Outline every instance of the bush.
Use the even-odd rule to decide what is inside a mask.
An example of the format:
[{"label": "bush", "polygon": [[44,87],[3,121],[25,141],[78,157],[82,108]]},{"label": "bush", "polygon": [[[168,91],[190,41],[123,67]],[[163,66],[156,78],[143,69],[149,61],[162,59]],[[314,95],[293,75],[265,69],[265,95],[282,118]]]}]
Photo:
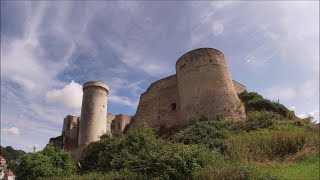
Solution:
[{"label": "bush", "polygon": [[84,152],[80,160],[79,161],[79,172],[82,174],[91,172],[97,169],[97,165],[99,157],[99,153],[105,148],[106,141],[110,140],[109,139],[105,139],[94,143],[89,144],[84,150]]},{"label": "bush", "polygon": [[[201,169],[212,162],[220,156],[206,148],[198,145],[191,145],[189,146],[181,144],[173,144],[161,139],[157,139],[153,129],[143,126],[132,132],[126,136],[118,137],[98,143],[102,143],[103,148],[92,148],[88,148],[81,160],[81,164],[85,164],[87,163],[86,159],[93,154],[98,154],[97,163],[88,162],[88,164],[94,164],[92,170],[97,172],[106,173],[113,171],[127,170],[131,172],[141,174],[150,178],[173,179],[184,179],[191,177],[192,173]],[[97,153],[98,149],[102,150],[98,153]]]},{"label": "bush", "polygon": [[219,121],[206,121],[202,120],[176,134],[172,138],[173,142],[176,142],[186,144],[200,144],[204,145],[210,149],[216,149],[223,153],[226,148],[225,141],[233,134],[245,132],[256,131],[262,129],[270,128],[274,123],[273,117],[271,113],[266,111],[262,111],[260,112],[252,112],[248,114],[247,118],[243,121],[227,121],[223,120]]},{"label": "bush", "polygon": [[221,121],[201,121],[189,127],[173,136],[173,141],[176,142],[186,144],[200,144],[204,145],[210,149],[217,149],[221,151],[221,152],[224,151],[224,145],[223,141],[229,136],[229,132],[225,123]]},{"label": "bush", "polygon": [[254,111],[248,113],[246,118],[245,121],[230,122],[227,128],[233,133],[247,132],[254,131],[262,129],[270,128],[274,123],[274,117],[272,114],[272,113],[265,111]]},{"label": "bush", "polygon": [[72,162],[69,154],[63,150],[55,148],[49,143],[42,151],[32,154],[26,154],[22,156],[19,160],[20,162],[15,173],[17,179],[39,179],[43,177],[60,176],[67,176],[75,173],[75,167]]},{"label": "bush", "polygon": [[245,108],[247,115],[249,112],[256,111],[261,111],[263,110],[272,112],[277,114],[283,117],[291,119],[295,118],[294,113],[289,110],[283,105],[279,103],[270,101],[271,100],[265,99],[260,95],[258,93],[243,91],[245,92],[240,93],[239,96],[245,107]]}]

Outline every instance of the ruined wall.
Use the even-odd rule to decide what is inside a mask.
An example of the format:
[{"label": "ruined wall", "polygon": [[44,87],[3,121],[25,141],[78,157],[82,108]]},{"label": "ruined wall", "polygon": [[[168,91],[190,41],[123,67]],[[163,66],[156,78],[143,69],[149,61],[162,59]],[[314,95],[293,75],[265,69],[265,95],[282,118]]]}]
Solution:
[{"label": "ruined wall", "polygon": [[[80,151],[78,150],[83,148],[82,146],[78,146],[79,136],[80,131],[79,130],[79,125],[81,124],[80,117],[76,116],[68,115],[64,118],[62,133],[63,144],[63,148],[67,150],[72,151],[72,153]],[[107,115],[105,119],[106,123],[106,133],[111,136],[115,135],[116,134],[122,133],[125,128],[127,124],[129,124],[132,118],[132,116],[121,114],[116,115],[109,113],[107,113]],[[86,132],[80,132],[83,134]]]},{"label": "ruined wall", "polygon": [[107,110],[107,97],[109,89],[107,85],[100,82],[91,81],[84,84],[83,87],[83,98],[81,111],[79,131],[78,146],[85,146],[91,143],[100,139],[100,136],[106,133],[107,121],[106,122]]},{"label": "ruined wall", "polygon": [[176,64],[177,79],[181,106],[180,116],[185,122],[183,123],[188,124],[191,122],[196,121],[203,115],[211,119],[215,119],[221,116],[222,117],[238,118],[245,117],[245,113],[244,108],[237,95],[233,85],[230,73],[229,73],[224,55],[218,50],[210,48],[200,48],[189,52],[179,58]]},{"label": "ruined wall", "polygon": [[238,82],[233,80],[233,85],[237,94],[239,94],[247,89],[246,88],[246,87]]},{"label": "ruined wall", "polygon": [[117,114],[112,122],[111,127],[111,131],[113,135],[122,133],[126,126],[126,125],[130,123],[132,116],[127,115],[123,114],[118,114],[118,116]]},{"label": "ruined wall", "polygon": [[107,121],[106,129],[106,133],[111,136],[112,136],[112,123],[115,119],[116,115],[109,113],[107,113],[106,121]]},{"label": "ruined wall", "polygon": [[147,91],[141,95],[138,107],[132,125],[129,126],[135,127],[137,123],[145,122],[152,127],[161,127],[159,126],[170,127],[179,124],[179,115],[180,103],[178,94],[176,74],[163,79],[157,81],[151,84]]},{"label": "ruined wall", "polygon": [[78,146],[78,142],[79,124],[79,118],[81,117],[68,115],[64,118],[63,125],[62,133],[63,141],[64,146],[63,147],[64,149],[69,150],[76,148]]}]

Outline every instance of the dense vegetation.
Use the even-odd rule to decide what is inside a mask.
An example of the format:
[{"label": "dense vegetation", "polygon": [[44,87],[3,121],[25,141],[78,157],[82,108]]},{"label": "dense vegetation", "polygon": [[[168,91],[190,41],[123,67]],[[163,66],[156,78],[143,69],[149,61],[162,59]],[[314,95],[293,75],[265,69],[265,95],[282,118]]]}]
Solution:
[{"label": "dense vegetation", "polygon": [[10,146],[4,147],[0,146],[1,149],[0,154],[0,155],[5,158],[7,162],[8,162],[18,159],[21,155],[25,154],[25,152],[21,150],[16,150],[14,149]]},{"label": "dense vegetation", "polygon": [[279,103],[270,101],[270,100],[264,98],[260,95],[259,94],[254,92],[249,92],[245,91],[239,94],[240,101],[241,100],[245,107],[246,113],[248,113],[254,111],[262,111],[262,110],[266,111],[271,112],[275,115],[278,115],[278,118],[286,118],[291,119],[295,118],[294,113],[289,110],[283,105]]},{"label": "dense vegetation", "polygon": [[19,158],[19,164],[14,172],[18,180],[21,179],[25,180],[26,179],[38,179],[44,177],[61,176],[65,176],[70,175],[75,173],[76,169],[73,163],[69,154],[63,150],[54,147],[49,143],[42,151],[34,153],[25,154]]},{"label": "dense vegetation", "polygon": [[19,157],[25,154],[25,152],[21,150],[16,150],[14,149],[10,146],[4,147],[0,146],[1,150],[0,152],[0,156],[1,156],[5,159],[9,169],[11,170],[15,170],[16,166],[17,168],[17,162]]},{"label": "dense vegetation", "polygon": [[[246,108],[247,119],[235,121],[221,119],[213,121],[203,117],[196,123],[178,132],[174,130],[169,136],[159,136],[159,129],[151,129],[145,125],[127,134],[112,138],[103,136],[100,141],[90,144],[85,150],[83,155],[77,165],[78,173],[74,174],[74,166],[69,164],[66,169],[70,169],[68,179],[290,179],[294,178],[303,179],[319,179],[319,127],[307,119],[299,119],[283,105],[268,100],[256,93],[243,92],[239,96]],[[21,158],[26,170],[34,172],[42,172],[42,174],[32,174],[53,179],[61,179],[60,175],[64,177],[67,173],[61,173],[61,168],[66,166],[62,161],[54,166],[53,170],[56,177],[52,177],[43,164],[49,164],[53,162],[52,157],[60,160],[61,153],[53,156],[46,152],[46,148],[28,161]],[[42,167],[34,170],[30,167]],[[54,170],[54,168],[60,168],[60,170]]]}]

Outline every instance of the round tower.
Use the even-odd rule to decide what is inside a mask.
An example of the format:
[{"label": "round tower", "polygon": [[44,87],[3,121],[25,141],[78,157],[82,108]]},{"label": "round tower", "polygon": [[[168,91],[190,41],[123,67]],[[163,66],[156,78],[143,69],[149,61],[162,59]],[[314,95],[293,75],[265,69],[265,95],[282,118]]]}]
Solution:
[{"label": "round tower", "polygon": [[89,81],[91,82],[86,82],[83,86],[83,96],[81,114],[80,119],[79,134],[78,143],[79,147],[83,147],[91,143],[100,139],[100,136],[106,132],[107,120],[106,122],[107,108],[107,96],[109,91],[109,87],[104,83],[93,81]]},{"label": "round tower", "polygon": [[176,63],[176,69],[179,95],[180,99],[181,107],[180,115],[181,123],[185,125],[191,122],[198,121],[201,116],[205,116],[209,119],[216,119],[221,117],[230,118],[240,118],[245,117],[244,107],[238,97],[232,82],[230,74],[228,70],[225,58],[222,52],[212,48],[199,48],[201,49],[196,49],[189,52],[180,57]]}]

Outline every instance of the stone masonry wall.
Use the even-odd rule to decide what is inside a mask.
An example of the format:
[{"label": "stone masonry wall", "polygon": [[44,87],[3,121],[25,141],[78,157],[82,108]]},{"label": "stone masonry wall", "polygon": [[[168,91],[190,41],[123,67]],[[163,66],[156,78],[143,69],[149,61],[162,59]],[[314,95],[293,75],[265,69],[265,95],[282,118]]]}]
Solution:
[{"label": "stone masonry wall", "polygon": [[76,148],[78,145],[79,124],[79,117],[77,116],[73,116],[69,115],[65,117],[63,125],[62,135],[63,139],[64,149],[69,150]]},{"label": "stone masonry wall", "polygon": [[237,93],[238,94],[239,94],[247,89],[246,88],[244,85],[243,85],[233,80],[233,85]]},{"label": "stone masonry wall", "polygon": [[179,58],[176,64],[177,79],[181,106],[180,116],[183,121],[183,125],[187,125],[198,120],[201,116],[205,116],[212,120],[220,117],[231,118],[241,118],[245,117],[245,113],[244,108],[238,97],[232,82],[231,76],[229,72],[225,58],[222,52],[212,48],[201,48],[190,51]]},{"label": "stone masonry wall", "polygon": [[162,126],[166,127],[170,127],[178,124],[179,116],[180,103],[178,93],[176,75],[173,75],[166,78],[159,80],[155,82],[150,85],[146,92],[141,95],[137,111],[134,117],[134,122],[132,126],[134,126],[138,123],[142,122],[146,122],[149,126],[154,127],[158,127]]},{"label": "stone masonry wall", "polygon": [[112,122],[111,126],[111,128],[112,126],[111,131],[113,135],[122,133],[126,126],[126,125],[130,123],[132,116],[127,115],[123,114],[118,114],[118,116],[117,114]]}]

